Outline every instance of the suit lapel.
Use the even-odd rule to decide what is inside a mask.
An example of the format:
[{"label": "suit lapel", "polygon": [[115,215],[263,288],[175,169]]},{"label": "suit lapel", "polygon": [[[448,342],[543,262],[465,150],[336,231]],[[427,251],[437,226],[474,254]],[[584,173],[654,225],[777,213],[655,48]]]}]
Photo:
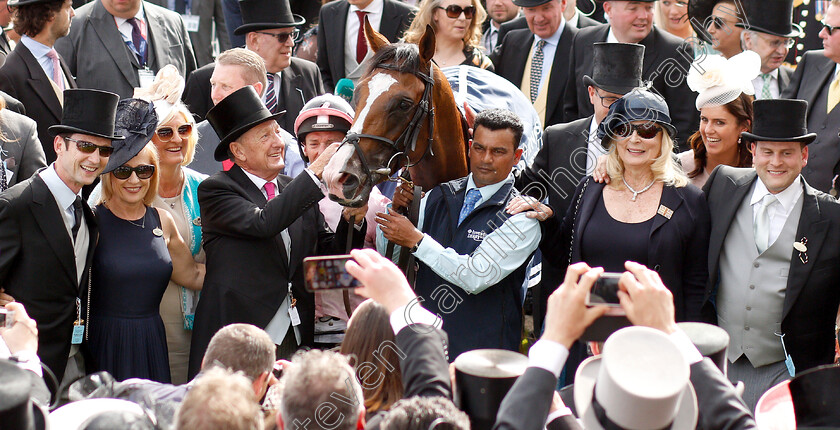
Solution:
[{"label": "suit lapel", "polygon": [[50,81],[41,67],[33,55],[23,43],[19,43],[15,50],[21,57],[28,70],[29,76],[28,81],[34,91],[48,108],[55,118],[56,122],[60,122],[62,115],[62,108]]},{"label": "suit lapel", "polygon": [[655,44],[655,33],[657,30],[655,26],[651,31],[640,43],[645,46],[643,62],[643,68],[642,77],[649,76],[649,69],[655,66],[658,66],[658,62],[653,61],[656,54],[657,54]]},{"label": "suit lapel", "polygon": [[[679,193],[672,187],[664,186],[663,189],[660,201],[660,205],[658,209],[663,207],[672,211],[672,213],[676,213],[683,202],[683,199]],[[654,217],[649,236],[649,243],[655,243],[652,239],[656,232],[661,227],[671,219],[671,216],[666,216],[662,214],[657,209],[657,213]],[[655,261],[657,260],[656,256],[659,251],[656,246],[650,246],[648,249],[648,261]]]},{"label": "suit lapel", "polygon": [[[288,279],[291,280],[295,272],[295,269],[299,266],[298,261],[303,260],[299,252],[301,247],[296,247],[292,245],[295,243],[302,243],[303,233],[302,224],[299,219],[293,222],[287,228],[290,240],[290,256],[287,258],[285,250],[285,245],[279,235],[277,242],[281,248],[283,261],[286,265],[286,273],[288,273]],[[279,185],[278,189],[278,193],[282,192],[291,180],[291,178],[280,174],[277,179]]]},{"label": "suit lapel", "polygon": [[387,0],[385,0],[383,6],[382,20],[381,20],[379,32],[391,41],[395,41],[401,22],[399,13],[395,7]]},{"label": "suit lapel", "polygon": [[72,74],[67,65],[61,56],[59,56],[60,65],[66,79],[71,89],[77,88],[77,85],[75,81],[75,77]]},{"label": "suit lapel", "polygon": [[[73,285],[77,284],[75,256],[70,236],[67,231],[65,224],[56,202],[45,182],[39,175],[34,175],[32,184],[33,204],[30,208],[36,221],[40,227],[46,240],[53,249],[68,277],[73,280]],[[94,246],[89,246],[91,251]]]},{"label": "suit lapel", "polygon": [[[169,47],[165,37],[166,29],[162,26],[165,21],[164,17],[158,15],[156,11],[152,8],[144,8],[147,20],[147,31],[149,40],[147,49],[148,53],[147,65],[150,69],[158,64],[167,65],[167,58],[166,51]],[[199,1],[193,0],[194,3]],[[162,67],[155,67],[158,69]]]},{"label": "suit lapel", "polygon": [[799,252],[794,249],[792,253],[786,294],[783,309],[783,319],[786,317],[805,285],[822,247],[830,224],[828,219],[822,219],[818,201],[815,196],[814,189],[805,183],[804,187],[802,212],[798,226],[795,241],[801,241],[803,237],[807,239],[807,254],[811,256],[809,263],[803,263],[799,257]]},{"label": "suit lapel", "polygon": [[778,70],[779,70],[777,82],[779,93],[781,94],[784,90],[790,83],[790,77],[791,73],[784,66],[780,66]]},{"label": "suit lapel", "polygon": [[345,31],[350,5],[346,2],[339,2],[336,13],[329,18],[334,21],[330,24],[325,15],[325,25],[329,25],[329,30],[333,33],[333,37],[327,39],[328,47],[327,51],[330,53],[330,67],[334,74],[339,71],[339,74],[332,77],[333,81],[337,81],[339,76],[343,77],[345,75],[344,70],[344,63],[345,59],[344,52],[344,48],[346,41],[346,31]]},{"label": "suit lapel", "polygon": [[[799,98],[807,100],[816,100],[820,92],[825,87],[827,91],[828,84],[833,75],[835,63],[828,58],[822,57],[823,62],[816,69],[812,76],[812,79],[808,79],[809,85],[803,89]],[[809,117],[814,108],[813,106],[809,106]]]},{"label": "suit lapel", "polygon": [[575,30],[569,25],[565,25],[558,43],[553,60],[549,78],[547,100],[555,100],[555,103],[547,103],[545,117],[547,122],[553,115],[558,106],[562,106],[562,99],[559,94],[565,86],[568,67],[564,60],[570,52]]},{"label": "suit lapel", "polygon": [[[95,249],[98,242],[98,223],[93,213],[87,204],[83,204],[84,217],[89,231],[89,244],[87,253],[85,266],[86,268],[90,267]],[[82,278],[84,280],[84,274]]]},{"label": "suit lapel", "polygon": [[[299,90],[301,86],[301,76],[297,74],[292,65],[283,70],[281,74],[283,101],[285,108],[287,112],[299,112],[303,104],[303,95]],[[288,115],[283,116],[284,129],[288,130],[293,128],[294,118]]]},{"label": "suit lapel", "polygon": [[[134,72],[136,61],[129,56],[128,51],[120,33],[116,26],[115,18],[107,12],[101,2],[95,2],[91,12],[89,21],[100,41],[104,46],[107,53],[111,57],[126,80],[133,87],[139,87],[139,81]],[[150,20],[147,14],[147,28]]]},{"label": "suit lapel", "polygon": [[[711,198],[719,198],[723,203],[720,208],[712,216],[712,220],[718,220],[718,222],[713,222],[710,237],[709,250],[710,262],[714,260],[713,272],[717,272],[722,245],[737,211],[743,200],[751,189],[756,176],[755,171],[738,178],[731,178],[727,177],[724,179],[731,182],[723,189],[723,195],[715,195]],[[711,273],[712,279],[717,279],[717,273]]]},{"label": "suit lapel", "polygon": [[509,64],[517,64],[516,68],[511,76],[511,82],[518,87],[520,87],[523,80],[526,63],[531,52],[531,46],[533,45],[534,35],[529,31],[523,31],[520,36],[514,39],[506,35],[506,38],[510,46],[506,49],[512,51],[512,57]]}]

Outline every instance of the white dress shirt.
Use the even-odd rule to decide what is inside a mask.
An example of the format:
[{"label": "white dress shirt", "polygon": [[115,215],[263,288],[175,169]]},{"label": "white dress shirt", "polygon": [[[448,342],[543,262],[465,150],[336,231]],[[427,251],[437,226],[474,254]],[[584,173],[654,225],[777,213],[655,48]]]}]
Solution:
[{"label": "white dress shirt", "polygon": [[593,173],[597,165],[598,157],[607,153],[601,144],[601,140],[597,136],[597,129],[599,124],[593,115],[593,117],[590,124],[587,147],[588,147],[587,154],[586,175],[588,176]]},{"label": "white dress shirt", "polygon": [[543,46],[543,60],[540,83],[538,88],[542,89],[550,74],[557,47],[562,33],[565,27],[566,23],[565,19],[561,16],[561,22],[556,32],[548,38],[544,39],[534,34],[534,40],[530,51],[532,56],[535,51],[537,42],[540,40],[545,40],[545,44]]},{"label": "white dress shirt", "polygon": [[[770,221],[768,247],[771,246],[778,237],[784,226],[795,204],[799,199],[803,193],[800,177],[784,190],[774,195],[778,199],[767,207],[768,215]],[[765,195],[770,194],[763,182],[759,178],[755,184],[750,202],[753,212],[754,222],[756,222],[756,218],[761,201]]]},{"label": "white dress shirt", "polygon": [[[779,85],[778,86],[779,69],[777,68],[770,72],[769,85],[769,90],[772,98],[777,100],[780,96]],[[764,79],[763,74],[760,74],[752,80],[755,92],[755,98],[756,100],[760,99],[763,91],[764,83]]]},{"label": "white dress shirt", "polygon": [[[366,8],[360,9],[354,5],[350,5],[346,19],[344,52],[345,62],[345,73],[348,74],[357,68],[359,64],[356,60],[357,41],[360,24],[356,11],[360,10],[366,12],[366,16],[371,26],[374,30],[379,31],[383,12],[384,0],[373,0]],[[369,49],[368,56],[371,54]]]}]

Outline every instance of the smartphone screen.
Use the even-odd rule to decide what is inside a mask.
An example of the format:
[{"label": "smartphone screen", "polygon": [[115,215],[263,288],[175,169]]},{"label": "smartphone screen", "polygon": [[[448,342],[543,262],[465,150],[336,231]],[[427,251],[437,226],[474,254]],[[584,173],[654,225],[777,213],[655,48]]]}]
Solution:
[{"label": "smartphone screen", "polygon": [[594,284],[587,300],[587,305],[596,305],[619,306],[618,289],[618,283],[621,273],[614,273],[606,272],[601,274],[600,278]]},{"label": "smartphone screen", "polygon": [[345,262],[353,258],[349,255],[335,255],[333,256],[307,257],[303,260],[305,279],[305,285],[307,290],[312,292],[317,291],[339,289],[356,288],[361,287],[361,283],[346,271],[345,266]]}]

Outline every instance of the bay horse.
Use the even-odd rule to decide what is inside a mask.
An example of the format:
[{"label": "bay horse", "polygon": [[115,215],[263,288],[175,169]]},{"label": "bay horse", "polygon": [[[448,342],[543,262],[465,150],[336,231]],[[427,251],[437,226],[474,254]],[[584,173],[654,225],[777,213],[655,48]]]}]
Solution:
[{"label": "bay horse", "polygon": [[412,182],[427,190],[443,182],[466,176],[469,172],[467,162],[467,145],[469,134],[466,122],[459,110],[449,83],[432,59],[435,52],[435,39],[433,30],[428,25],[418,45],[391,42],[374,30],[365,18],[365,36],[373,53],[369,67],[355,88],[356,115],[353,126],[325,169],[323,176],[332,199],[345,206],[360,207],[366,204],[372,187],[386,180],[402,167],[408,167]]}]

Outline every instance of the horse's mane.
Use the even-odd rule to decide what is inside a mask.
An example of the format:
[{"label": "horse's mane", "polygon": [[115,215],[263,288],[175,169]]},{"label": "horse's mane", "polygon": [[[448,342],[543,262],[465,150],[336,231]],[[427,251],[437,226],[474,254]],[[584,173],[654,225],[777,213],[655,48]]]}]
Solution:
[{"label": "horse's mane", "polygon": [[[373,56],[370,61],[370,65],[366,71],[366,75],[371,74],[379,65],[389,63],[395,66],[400,73],[406,73],[415,74],[420,71],[421,59],[417,44],[397,43],[393,43],[385,46],[379,49]],[[427,69],[424,73],[428,73]]]}]

